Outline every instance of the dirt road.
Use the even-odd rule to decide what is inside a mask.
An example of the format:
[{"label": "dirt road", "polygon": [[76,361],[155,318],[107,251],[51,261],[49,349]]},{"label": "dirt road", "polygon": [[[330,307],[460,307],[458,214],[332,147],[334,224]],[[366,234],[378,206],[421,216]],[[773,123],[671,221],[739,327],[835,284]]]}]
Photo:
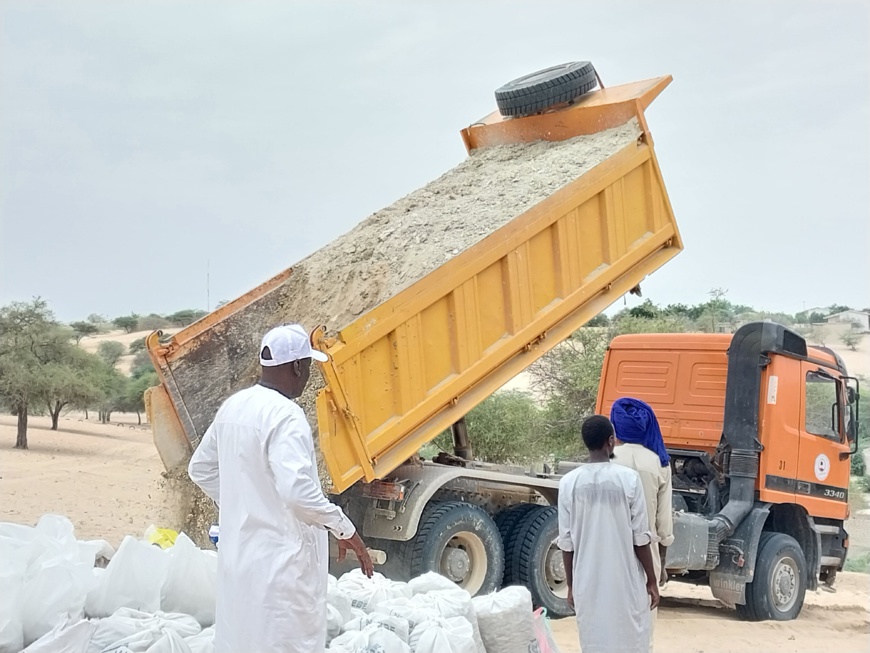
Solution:
[{"label": "dirt road", "polygon": [[[47,418],[31,418],[30,451],[14,451],[15,421],[10,416],[0,416],[0,520],[32,524],[44,513],[52,512],[67,515],[76,526],[79,538],[104,538],[117,545],[125,534],[141,535],[150,524],[168,525],[173,509],[161,487],[161,466],[148,429],[135,427],[135,416],[120,416],[127,424],[102,425],[81,420],[76,416],[61,419],[59,432],[51,432]],[[744,623],[713,599],[708,589],[671,582],[665,592],[655,637],[656,651],[703,652],[816,652],[828,650],[840,653],[870,651],[870,575],[844,573],[838,578],[837,593],[809,593],[806,607],[797,621],[782,623]],[[579,649],[575,621],[569,618],[552,624],[563,653],[577,653]]]}]

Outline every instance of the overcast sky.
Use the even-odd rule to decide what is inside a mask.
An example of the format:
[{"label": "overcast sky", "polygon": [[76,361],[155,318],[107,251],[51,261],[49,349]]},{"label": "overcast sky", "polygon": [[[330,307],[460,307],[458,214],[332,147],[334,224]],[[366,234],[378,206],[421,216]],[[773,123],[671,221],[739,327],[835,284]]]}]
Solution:
[{"label": "overcast sky", "polygon": [[559,62],[591,59],[608,86],[671,73],[675,80],[646,113],[686,250],[644,283],[644,295],[659,303],[704,301],[711,287],[725,287],[732,301],[791,312],[832,302],[870,306],[870,68],[870,3],[864,2],[478,2],[138,3],[66,2],[2,2],[0,36],[0,304],[42,295],[64,321],[93,313],[166,312],[207,305],[206,271],[210,261],[210,304],[240,295],[346,231],[365,217],[446,171],[466,156],[458,130],[494,109],[493,89],[516,76]]}]

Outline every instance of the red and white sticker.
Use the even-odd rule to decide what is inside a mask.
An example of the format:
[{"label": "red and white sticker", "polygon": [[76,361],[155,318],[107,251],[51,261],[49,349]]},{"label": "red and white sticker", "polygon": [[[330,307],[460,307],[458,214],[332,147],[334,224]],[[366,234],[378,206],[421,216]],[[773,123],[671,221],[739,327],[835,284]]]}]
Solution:
[{"label": "red and white sticker", "polygon": [[830,462],[828,457],[824,454],[820,454],[815,458],[814,472],[816,477],[819,481],[823,481],[828,477],[830,469]]}]

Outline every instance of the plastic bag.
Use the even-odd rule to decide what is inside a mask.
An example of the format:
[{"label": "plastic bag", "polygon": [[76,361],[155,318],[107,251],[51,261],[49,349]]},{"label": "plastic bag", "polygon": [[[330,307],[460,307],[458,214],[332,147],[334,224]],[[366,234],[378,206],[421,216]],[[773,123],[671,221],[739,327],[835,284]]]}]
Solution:
[{"label": "plastic bag", "polygon": [[[60,555],[31,565],[28,569],[20,595],[20,607],[25,645],[34,642],[55,628],[68,622],[74,622],[83,618],[86,596],[96,583],[92,568],[82,562],[74,562],[70,558]],[[72,559],[78,559],[78,549],[75,545],[72,550]]]},{"label": "plastic bag", "polygon": [[214,641],[215,631],[213,627],[207,628],[197,635],[184,639],[192,653],[214,653]]},{"label": "plastic bag", "polygon": [[353,630],[357,630],[361,631],[370,626],[379,627],[394,633],[404,642],[408,643],[410,633],[409,624],[407,620],[399,616],[388,615],[380,613],[373,613],[360,618],[349,621],[342,627],[342,632],[348,632]]},{"label": "plastic bag", "polygon": [[88,602],[88,617],[106,617],[113,614],[120,608],[127,607],[151,613],[160,611],[161,589],[165,580],[169,563],[169,557],[165,551],[127,536],[110,562],[95,593]]},{"label": "plastic bag", "polygon": [[34,529],[28,546],[30,554],[20,593],[20,611],[25,646],[32,643],[59,626],[82,619],[86,594],[96,585],[92,570],[94,559],[87,548],[83,551],[75,537],[73,524],[63,516],[43,515]]},{"label": "plastic bag", "polygon": [[158,640],[147,649],[146,653],[191,653],[191,650],[183,638],[176,632],[172,630],[167,630]]},{"label": "plastic bag", "polygon": [[463,617],[455,617],[448,619],[437,619],[424,622],[418,625],[414,630],[409,641],[410,647],[414,653],[477,653],[477,648],[473,638],[473,630],[471,624]]},{"label": "plastic bag", "polygon": [[29,550],[29,540],[18,537],[26,533],[11,524],[0,524],[0,532],[8,535],[0,535],[0,589],[0,637],[0,653],[19,653],[24,647],[24,636],[20,610],[21,592],[28,560],[30,556]]},{"label": "plastic bag", "polygon": [[498,592],[473,598],[473,606],[476,613],[481,637],[486,650],[502,653],[527,653],[537,647],[533,621],[533,611],[531,595],[527,588],[520,586],[510,586]]},{"label": "plastic bag", "polygon": [[71,625],[64,623],[56,627],[41,637],[25,649],[24,653],[88,653],[90,639],[96,628],[96,623],[83,620]]},{"label": "plastic bag", "polygon": [[[98,628],[92,639],[92,647],[98,640],[104,647],[101,653],[119,653],[146,652],[166,638],[166,634],[171,632],[178,636],[162,642],[161,647],[180,646],[177,642],[201,633],[199,623],[192,617],[188,615],[158,612],[152,615],[127,608],[119,610],[116,614],[100,623],[112,621],[112,630],[117,632],[126,631],[126,635],[108,644],[104,644],[106,637],[111,634],[110,630],[102,631]],[[167,653],[172,649],[166,648]]]},{"label": "plastic bag", "polygon": [[408,586],[414,595],[439,590],[454,590],[459,587],[447,578],[435,572],[428,572],[412,579],[408,582]]},{"label": "plastic bag", "polygon": [[339,636],[332,641],[328,650],[331,653],[410,653],[410,647],[392,632],[380,628],[376,625],[371,625],[360,631],[350,631]]},{"label": "plastic bag", "polygon": [[164,611],[188,614],[196,618],[200,625],[207,627],[214,624],[215,614],[217,571],[217,558],[216,553],[199,549],[183,532],[176,538],[175,543],[167,552],[169,557],[166,579],[162,587],[160,607]]},{"label": "plastic bag", "polygon": [[535,636],[541,653],[560,653],[560,652],[554,640],[549,624],[549,620],[545,608],[539,608],[533,612],[533,623]]}]

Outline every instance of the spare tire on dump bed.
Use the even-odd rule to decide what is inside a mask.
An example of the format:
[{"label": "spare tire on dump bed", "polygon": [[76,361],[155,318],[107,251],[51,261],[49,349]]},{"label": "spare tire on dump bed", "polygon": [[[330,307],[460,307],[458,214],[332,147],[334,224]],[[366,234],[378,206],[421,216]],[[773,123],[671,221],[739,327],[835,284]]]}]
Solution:
[{"label": "spare tire on dump bed", "polygon": [[572,101],[583,94],[594,89],[597,83],[597,77],[593,65],[588,62],[573,62],[551,67],[520,77],[495,90],[496,103],[502,116],[519,117],[534,114],[556,105]]}]

